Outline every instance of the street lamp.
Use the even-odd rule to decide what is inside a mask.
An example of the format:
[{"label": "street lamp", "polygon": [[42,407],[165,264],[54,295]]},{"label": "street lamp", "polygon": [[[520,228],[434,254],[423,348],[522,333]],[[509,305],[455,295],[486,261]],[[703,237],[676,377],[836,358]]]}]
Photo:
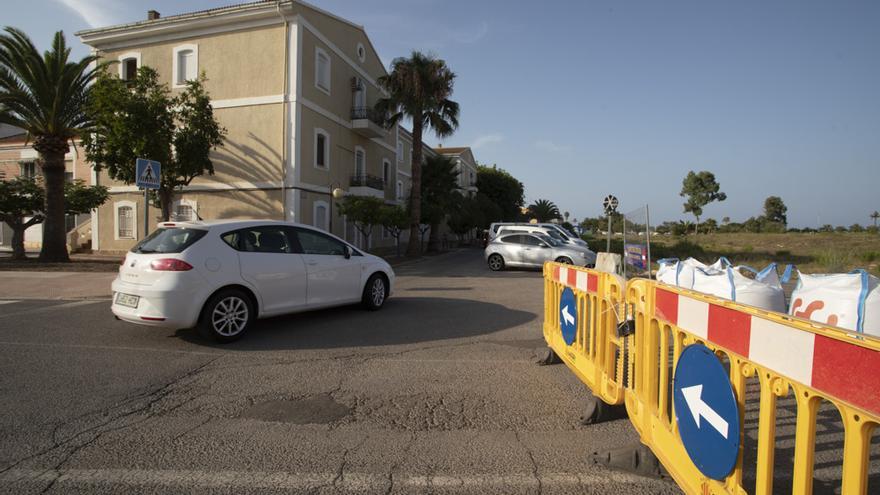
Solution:
[{"label": "street lamp", "polygon": [[329,220],[328,224],[330,233],[333,234],[333,204],[334,200],[342,199],[345,195],[345,191],[341,188],[339,183],[335,183],[330,185],[330,193]]}]

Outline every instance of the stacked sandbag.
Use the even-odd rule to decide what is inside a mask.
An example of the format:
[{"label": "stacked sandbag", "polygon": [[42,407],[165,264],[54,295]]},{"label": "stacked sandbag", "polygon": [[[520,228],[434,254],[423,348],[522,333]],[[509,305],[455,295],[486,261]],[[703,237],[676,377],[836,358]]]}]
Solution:
[{"label": "stacked sandbag", "polygon": [[856,270],[846,274],[805,274],[798,272],[798,284],[791,297],[790,315],[808,319],[821,323],[873,336],[880,336],[880,279],[869,274],[864,270]]},{"label": "stacked sandbag", "polygon": [[[673,258],[659,260],[659,268],[657,274],[657,280],[664,283],[709,294],[714,296],[771,311],[786,312],[786,307],[784,293],[774,263],[759,272],[747,266],[733,266],[727,258],[722,257],[710,266],[690,257],[683,261]],[[751,271],[755,278],[746,277],[741,271]]]}]

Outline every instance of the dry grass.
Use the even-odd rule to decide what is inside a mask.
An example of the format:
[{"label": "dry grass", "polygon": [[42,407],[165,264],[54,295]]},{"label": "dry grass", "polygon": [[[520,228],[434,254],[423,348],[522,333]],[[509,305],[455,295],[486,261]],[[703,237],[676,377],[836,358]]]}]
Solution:
[{"label": "dry grass", "polygon": [[806,273],[823,273],[844,272],[861,267],[876,275],[880,275],[880,235],[864,233],[801,233],[767,234],[737,233],[733,234],[709,234],[689,235],[685,237],[657,236],[651,239],[655,259],[662,257],[675,257],[684,258],[692,256],[705,262],[714,261],[719,256],[726,256],[735,264],[747,264],[759,269],[772,262],[796,264],[800,270]]}]

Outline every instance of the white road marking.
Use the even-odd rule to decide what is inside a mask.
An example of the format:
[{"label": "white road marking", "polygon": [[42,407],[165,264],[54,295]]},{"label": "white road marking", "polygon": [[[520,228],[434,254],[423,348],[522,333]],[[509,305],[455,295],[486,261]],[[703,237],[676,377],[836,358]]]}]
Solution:
[{"label": "white road marking", "polygon": [[[134,486],[145,486],[251,489],[267,488],[295,490],[302,490],[331,485],[338,476],[338,472],[312,473],[243,471],[161,470],[133,469],[65,469],[61,470],[13,469],[0,474],[0,485],[56,482],[56,486],[67,484],[86,485],[108,484]],[[480,487],[488,488],[538,486],[538,480],[534,475],[522,473],[498,474],[442,474],[430,476],[419,474],[395,473],[393,477],[394,486],[425,488],[429,487],[464,488],[470,490]],[[615,472],[609,472],[599,475],[576,473],[553,473],[539,474],[541,486],[570,487],[632,483],[669,486],[666,482]],[[386,473],[345,472],[342,478],[336,481],[336,488],[344,490],[378,491],[387,487],[389,480]]]},{"label": "white road marking", "polygon": [[55,311],[79,306],[96,304],[101,303],[107,303],[109,300],[80,300],[71,302],[47,306],[41,307],[0,315],[0,318],[30,314]]},{"label": "white road marking", "polygon": [[20,302],[19,300],[0,300],[0,305],[15,303]]}]

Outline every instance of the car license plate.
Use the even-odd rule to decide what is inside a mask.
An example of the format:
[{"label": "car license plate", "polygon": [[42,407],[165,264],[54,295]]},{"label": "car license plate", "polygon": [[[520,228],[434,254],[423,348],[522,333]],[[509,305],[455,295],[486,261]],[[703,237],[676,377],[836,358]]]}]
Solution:
[{"label": "car license plate", "polygon": [[116,300],[116,304],[132,308],[137,308],[139,301],[139,296],[132,295],[121,293],[117,293]]}]

